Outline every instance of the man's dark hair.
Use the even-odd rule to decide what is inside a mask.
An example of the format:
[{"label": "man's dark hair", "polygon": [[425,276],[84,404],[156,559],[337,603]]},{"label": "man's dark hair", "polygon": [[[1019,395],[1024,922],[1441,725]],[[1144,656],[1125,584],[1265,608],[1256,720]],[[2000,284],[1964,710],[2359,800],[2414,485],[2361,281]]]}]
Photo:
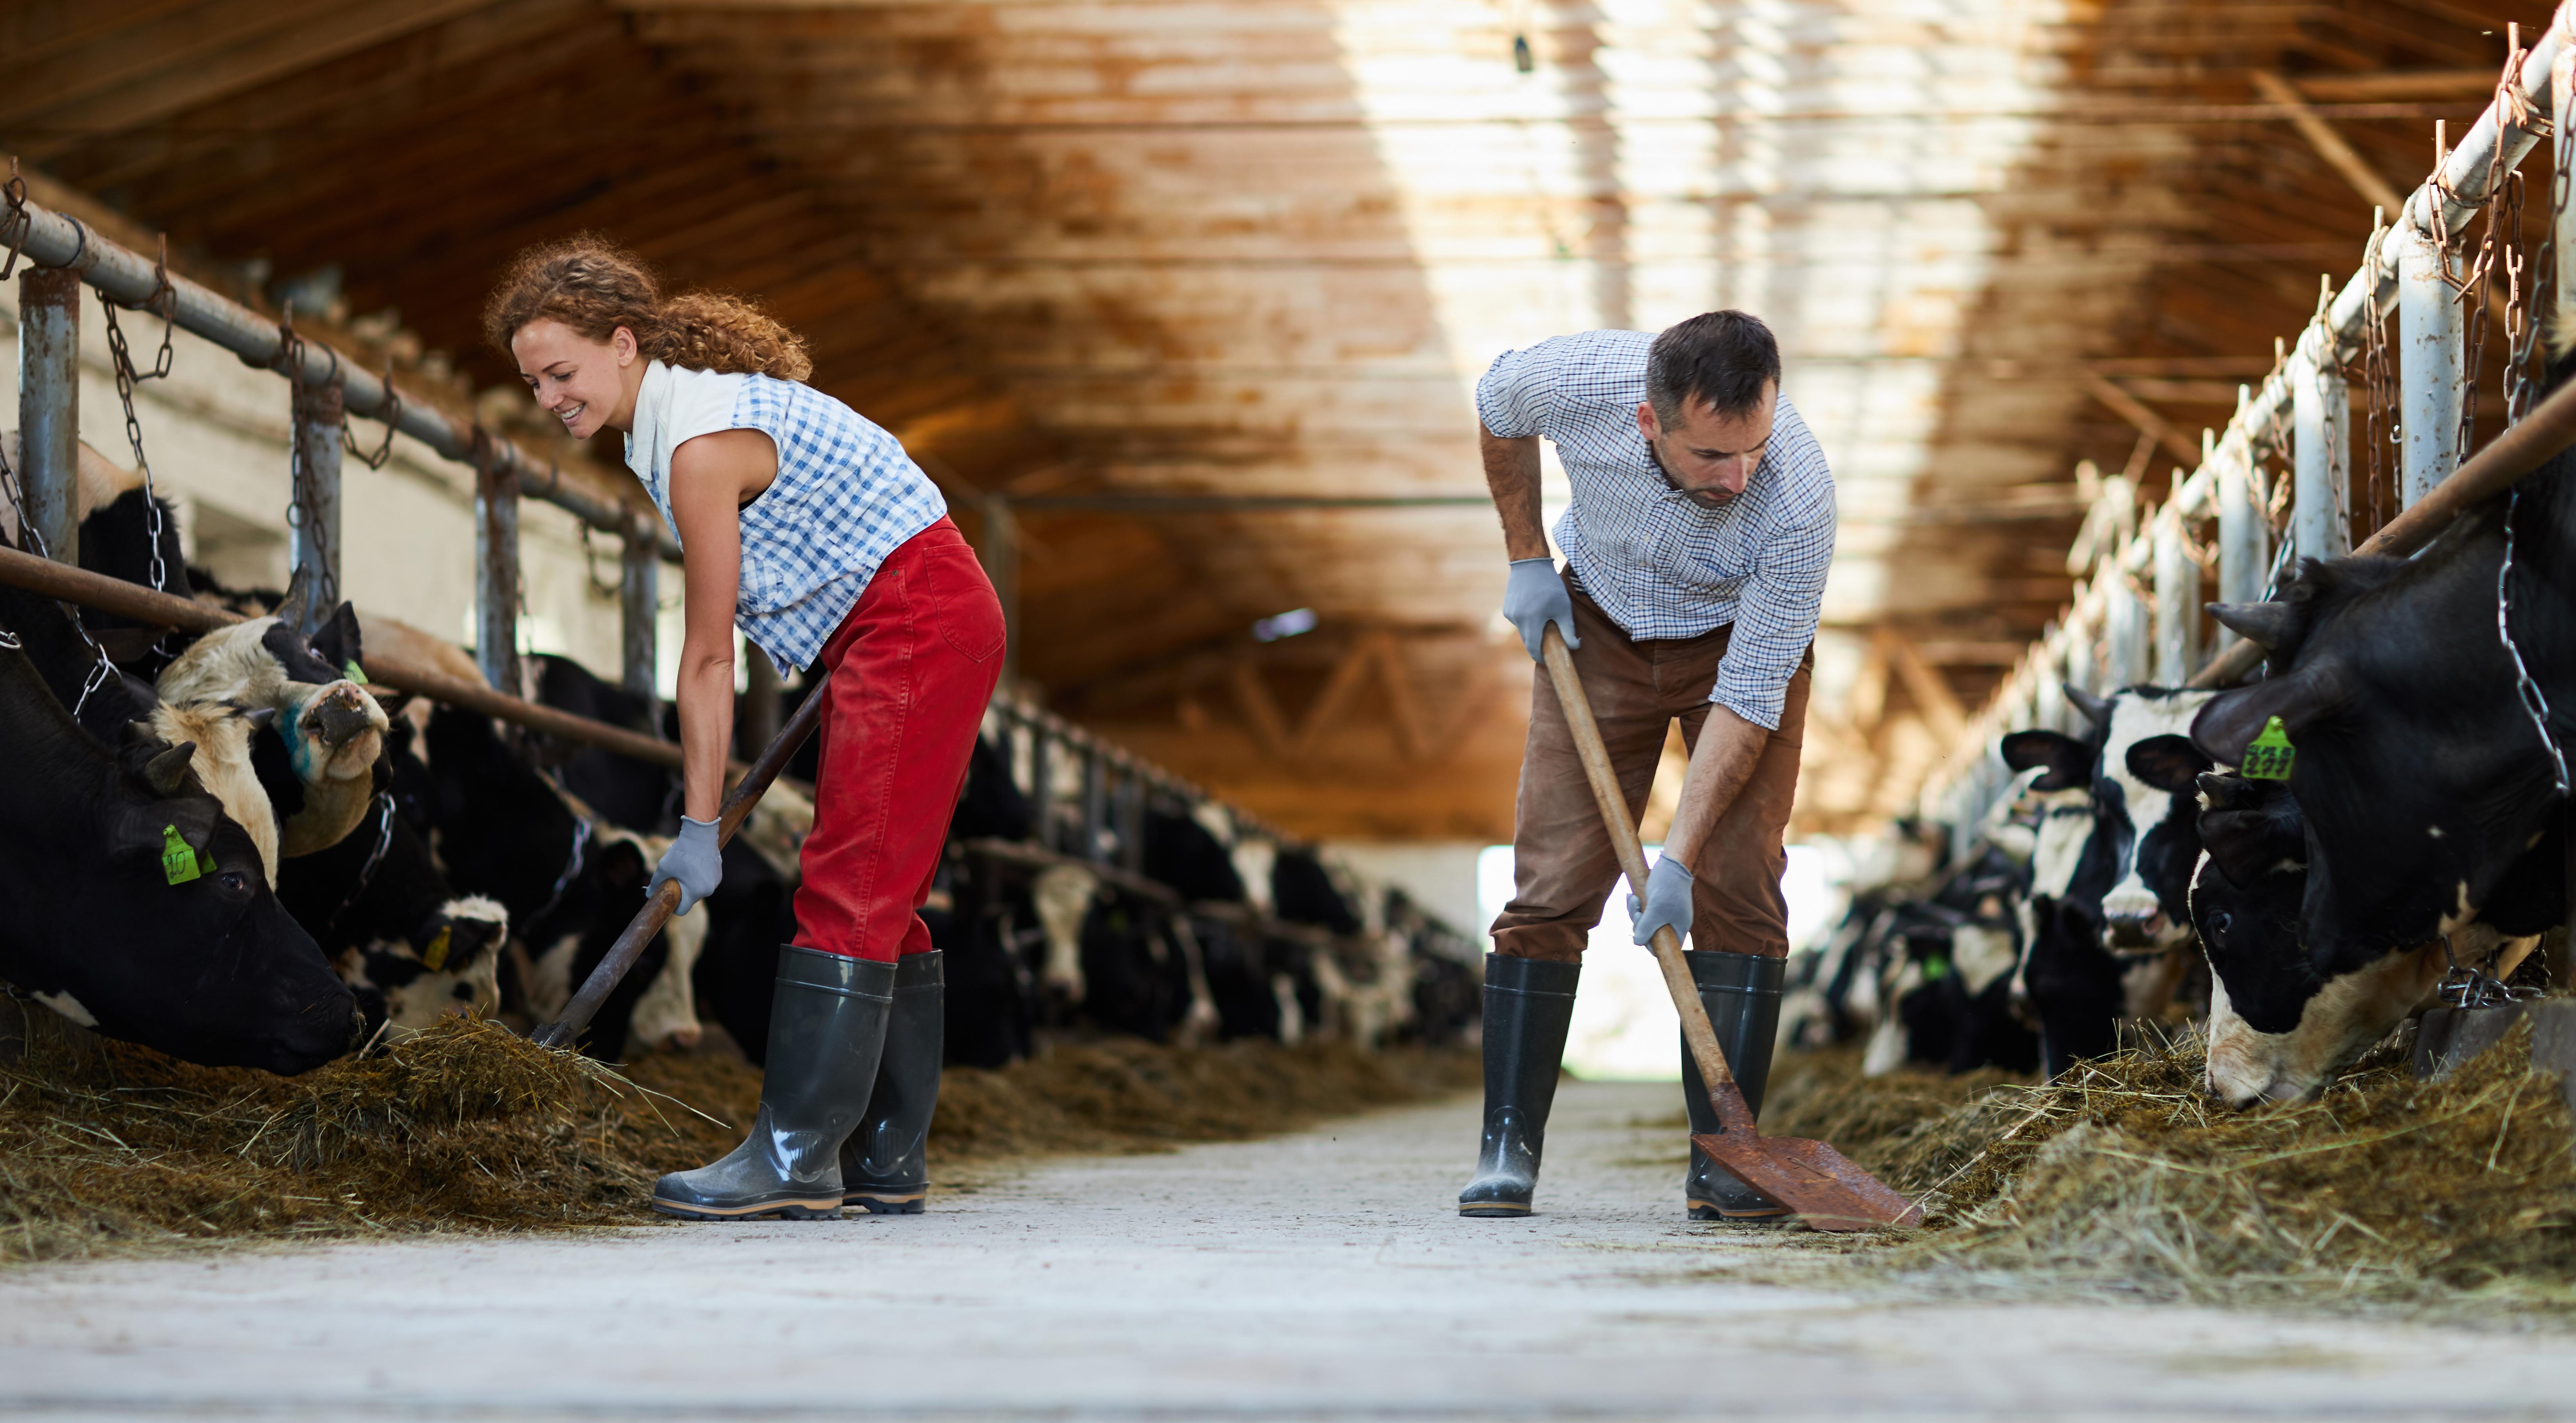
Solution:
[{"label": "man's dark hair", "polygon": [[1782,371],[1776,338],[1760,319],[1738,310],[1719,310],[1690,318],[1663,331],[1653,342],[1648,355],[1646,393],[1660,423],[1669,430],[1680,422],[1686,398],[1695,397],[1708,403],[1721,418],[1740,418],[1760,408],[1766,383],[1776,384]]}]

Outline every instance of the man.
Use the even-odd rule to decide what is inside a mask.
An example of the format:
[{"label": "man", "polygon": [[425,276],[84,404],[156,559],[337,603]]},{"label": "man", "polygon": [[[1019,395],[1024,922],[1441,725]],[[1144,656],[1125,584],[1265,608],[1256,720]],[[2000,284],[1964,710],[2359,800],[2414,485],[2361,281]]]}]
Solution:
[{"label": "man", "polygon": [[[1783,833],[1793,799],[1818,612],[1836,527],[1831,474],[1813,436],[1779,391],[1780,361],[1773,334],[1754,316],[1725,310],[1688,319],[1657,336],[1616,330],[1565,336],[1501,356],[1477,385],[1483,461],[1511,560],[1504,610],[1536,659],[1548,623],[1562,629],[1631,808],[1643,804],[1675,716],[1691,756],[1665,850],[1631,904],[1637,944],[1665,924],[1689,934],[1691,967],[1730,1067],[1757,1113],[1769,1069],[1786,950]],[[1459,1198],[1463,1216],[1528,1214],[1586,938],[1620,872],[1549,678],[1537,677],[1516,810],[1514,898],[1493,925],[1482,1022],[1486,1104],[1479,1172]],[[1694,1150],[1684,1190],[1691,1219],[1779,1221],[1789,1213]],[[1540,438],[1556,444],[1573,499],[1554,531],[1568,562],[1562,578],[1550,556],[1540,513]],[[1698,1072],[1683,1053],[1684,1094],[1693,1132],[1717,1130]]]}]

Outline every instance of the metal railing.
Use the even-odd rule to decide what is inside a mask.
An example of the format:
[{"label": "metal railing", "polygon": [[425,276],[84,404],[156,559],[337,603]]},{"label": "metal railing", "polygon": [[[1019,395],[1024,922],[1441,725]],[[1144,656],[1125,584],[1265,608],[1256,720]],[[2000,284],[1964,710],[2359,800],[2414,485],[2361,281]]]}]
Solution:
[{"label": "metal railing", "polygon": [[2338,290],[2322,290],[2316,314],[2260,385],[2239,386],[2238,408],[2222,431],[2203,431],[2201,460],[2158,507],[2144,510],[2128,477],[2105,479],[2067,565],[2080,579],[2065,610],[2026,651],[1918,794],[1919,812],[1950,827],[1961,848],[2014,777],[1996,751],[2000,736],[2015,729],[2083,730],[2061,684],[2099,693],[2133,684],[2224,686],[2251,671],[2259,651],[2219,629],[2217,656],[2204,655],[2204,577],[2214,581],[2218,602],[2260,601],[2275,591],[2297,559],[2350,553],[2353,431],[2345,368],[2358,360],[2376,377],[2389,358],[2381,336],[2392,312],[2399,322],[2393,408],[2371,408],[2397,421],[2395,499],[2401,511],[2363,551],[2401,553],[2418,547],[2467,504],[2503,488],[2576,437],[2576,409],[2563,392],[2527,414],[2515,408],[2538,306],[2527,262],[2510,270],[2533,311],[2525,329],[2505,332],[2508,435],[2463,465],[2474,395],[2470,329],[2483,322],[2500,212],[2490,212],[2486,252],[2468,239],[2474,218],[2493,201],[2519,197],[2513,174],[2542,136],[2554,133],[2549,246],[2561,294],[2576,280],[2576,206],[2570,202],[2572,64],[2569,11],[2563,4],[2544,33],[2499,76],[2498,96],[2389,224],[2383,213],[2356,273]]}]

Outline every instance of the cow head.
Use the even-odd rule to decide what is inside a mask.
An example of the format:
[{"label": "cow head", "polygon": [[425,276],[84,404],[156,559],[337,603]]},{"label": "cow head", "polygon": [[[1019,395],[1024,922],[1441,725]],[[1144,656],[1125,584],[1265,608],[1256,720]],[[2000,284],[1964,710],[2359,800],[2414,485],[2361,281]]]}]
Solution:
[{"label": "cow head", "polygon": [[380,940],[343,952],[338,971],[354,992],[371,1034],[385,1024],[410,1032],[428,1028],[444,1016],[494,1013],[499,1007],[497,967],[508,924],[507,911],[490,899],[470,896],[442,902],[407,938]]},{"label": "cow head", "polygon": [[0,974],[82,1025],[192,1061],[300,1073],[351,1049],[357,1020],[353,1002],[310,938],[277,903],[252,838],[200,784],[191,765],[195,747],[171,745],[136,725],[113,753],[76,728],[20,653],[0,650],[0,732],[9,746],[0,783],[15,828],[0,862]]},{"label": "cow head", "polygon": [[[2196,745],[2219,762],[2233,764],[2273,717],[2278,717],[2296,750],[2287,785],[2305,816],[2308,871],[2300,918],[2304,942],[2318,975],[2330,979],[2373,965],[2392,952],[2434,940],[2474,918],[2547,824],[2555,803],[2550,761],[2516,694],[2513,666],[2495,634],[2502,510],[2493,506],[2466,515],[2413,561],[2350,560],[2309,565],[2282,602],[2294,611],[2264,623],[2229,614],[2291,651],[2272,676],[2211,699],[2191,728]],[[2517,564],[2516,633],[2555,706],[2576,695],[2576,631],[2554,567],[2567,540],[2558,523],[2564,495],[2550,480],[2533,481],[2516,524],[2525,541]]]},{"label": "cow head", "polygon": [[2109,698],[2102,758],[2093,789],[2104,830],[2114,845],[2114,878],[2101,903],[2107,947],[2115,952],[2140,953],[2168,951],[2188,941],[2190,931],[2187,903],[2191,871],[2199,853],[2195,808],[2189,795],[2190,775],[2208,765],[2181,736],[2210,692],[2131,686]]}]

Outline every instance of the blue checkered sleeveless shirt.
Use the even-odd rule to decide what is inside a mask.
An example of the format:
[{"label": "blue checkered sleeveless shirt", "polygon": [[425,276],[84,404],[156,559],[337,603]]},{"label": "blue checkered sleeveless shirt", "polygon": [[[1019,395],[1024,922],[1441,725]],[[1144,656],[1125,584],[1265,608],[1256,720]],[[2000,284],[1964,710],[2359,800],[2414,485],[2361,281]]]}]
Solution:
[{"label": "blue checkered sleeveless shirt", "polygon": [[[686,431],[689,436],[721,428],[757,428],[772,437],[780,466],[773,484],[740,512],[742,557],[736,621],[742,632],[784,672],[812,665],[888,555],[948,512],[942,495],[892,435],[843,403],[802,384],[754,374],[715,377],[738,384],[729,423]],[[678,537],[669,502],[669,472],[629,438],[627,460]],[[691,380],[706,381],[708,373],[687,372]]]}]

